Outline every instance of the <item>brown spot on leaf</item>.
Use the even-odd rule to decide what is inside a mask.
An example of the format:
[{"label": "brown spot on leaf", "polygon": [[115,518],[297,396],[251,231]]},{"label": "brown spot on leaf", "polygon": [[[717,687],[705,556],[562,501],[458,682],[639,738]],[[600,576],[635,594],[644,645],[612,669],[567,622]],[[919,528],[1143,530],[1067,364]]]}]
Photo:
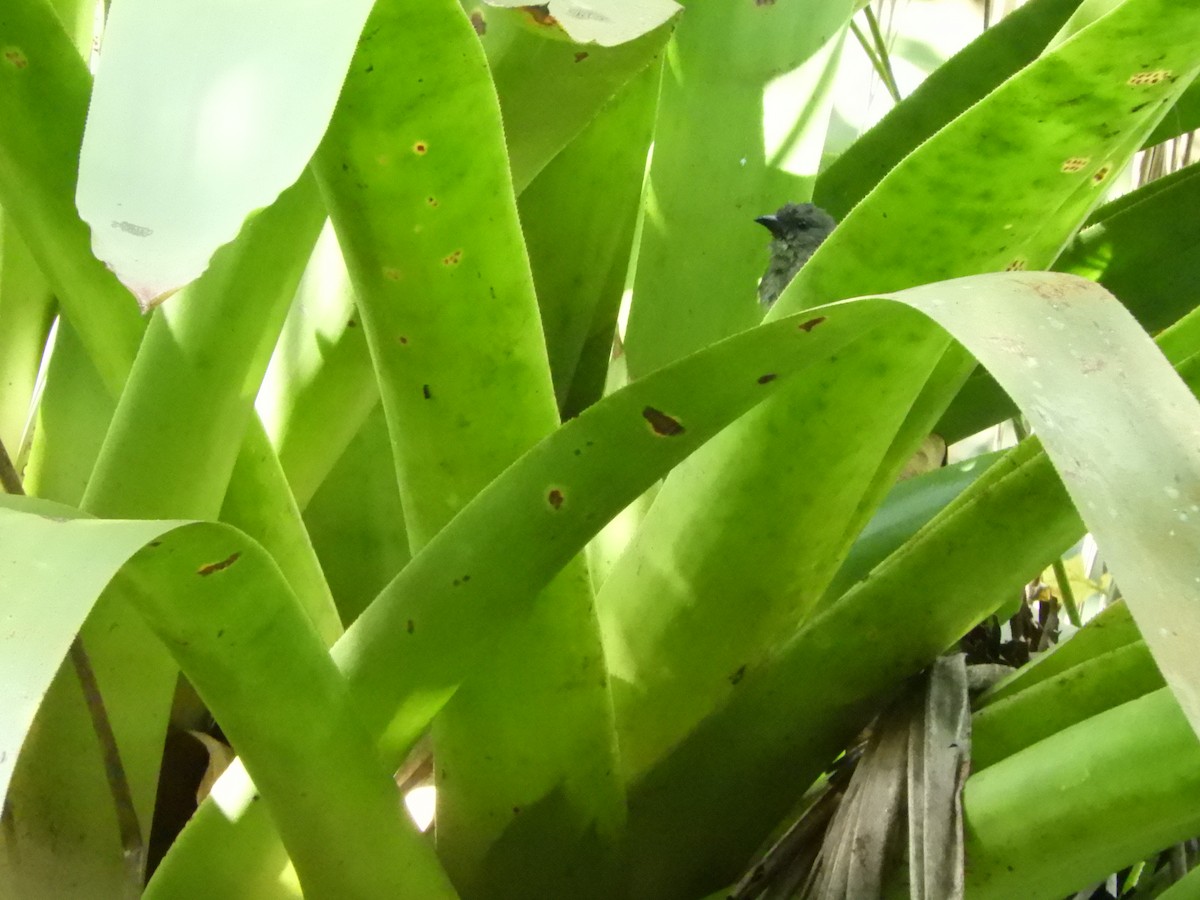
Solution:
[{"label": "brown spot on leaf", "polygon": [[400,281],[402,278],[402,274],[399,269],[392,267],[385,267],[382,271],[383,276],[388,280],[393,281]]},{"label": "brown spot on leaf", "polygon": [[642,415],[649,423],[654,432],[661,436],[677,436],[685,431],[684,426],[674,418],[653,407],[648,406],[643,409]]},{"label": "brown spot on leaf", "polygon": [[1024,271],[1027,267],[1028,263],[1026,259],[1018,257],[1007,264],[1004,271]]},{"label": "brown spot on leaf", "polygon": [[528,16],[530,20],[539,25],[552,26],[557,25],[557,20],[549,13],[547,4],[531,5],[519,7]]},{"label": "brown spot on leaf", "polygon": [[1154,85],[1171,78],[1172,74],[1169,70],[1154,70],[1144,72],[1136,73],[1129,77],[1127,84],[1134,86],[1141,86]]},{"label": "brown spot on leaf", "polygon": [[761,376],[757,379],[757,384],[767,384],[775,380],[778,376],[774,373],[768,373]]},{"label": "brown spot on leaf", "polygon": [[1089,157],[1072,157],[1065,160],[1062,164],[1061,171],[1068,174],[1077,172],[1083,169],[1090,161]]},{"label": "brown spot on leaf", "polygon": [[241,552],[235,552],[221,561],[212,563],[202,566],[196,571],[202,578],[230,567],[240,558]]},{"label": "brown spot on leaf", "polygon": [[477,35],[481,36],[485,34],[487,30],[487,24],[483,13],[479,10],[474,10],[470,15],[471,24]]},{"label": "brown spot on leaf", "polygon": [[18,69],[22,69],[26,68],[28,64],[28,60],[24,53],[19,49],[14,47],[4,48],[2,53],[4,58],[9,64]]},{"label": "brown spot on leaf", "polygon": [[1104,165],[1092,175],[1092,180],[1096,185],[1104,182],[1112,171],[1112,165]]},{"label": "brown spot on leaf", "polygon": [[406,336],[402,335],[398,337],[398,342],[402,345],[408,345],[408,340]]},{"label": "brown spot on leaf", "polygon": [[579,51],[574,54],[574,61],[577,63],[581,62],[585,60],[589,57],[589,53],[585,51]]},{"label": "brown spot on leaf", "polygon": [[428,196],[426,202],[431,207],[436,207],[439,205],[437,199],[432,196]]},{"label": "brown spot on leaf", "polygon": [[799,329],[807,333],[811,331],[826,320],[826,316],[821,316],[804,322],[799,325]]},{"label": "brown spot on leaf", "polygon": [[413,151],[418,155],[425,155],[428,150],[428,145],[423,141],[418,141],[413,146]]},{"label": "brown spot on leaf", "polygon": [[463,253],[461,249],[454,251],[442,259],[442,264],[448,267],[457,265],[461,260]]},{"label": "brown spot on leaf", "polygon": [[355,319],[350,319],[347,323],[347,328],[356,328],[358,324]]},{"label": "brown spot on leaf", "polygon": [[550,490],[547,497],[548,502],[552,508],[556,510],[560,509],[564,501],[564,496],[561,490],[555,488]]}]

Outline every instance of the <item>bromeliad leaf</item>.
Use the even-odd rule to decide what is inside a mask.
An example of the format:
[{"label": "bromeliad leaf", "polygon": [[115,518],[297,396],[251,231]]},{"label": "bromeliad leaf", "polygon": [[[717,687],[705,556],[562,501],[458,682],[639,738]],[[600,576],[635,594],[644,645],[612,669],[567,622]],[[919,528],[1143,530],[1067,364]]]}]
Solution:
[{"label": "bromeliad leaf", "polygon": [[188,6],[146,0],[118,0],[112,4],[82,146],[77,203],[82,218],[91,226],[94,253],[114,270],[146,310],[203,272],[214,249],[234,238],[248,213],[267,206],[300,175],[326,128],[371,2],[297,4],[283,0],[215,3],[200,16]]}]

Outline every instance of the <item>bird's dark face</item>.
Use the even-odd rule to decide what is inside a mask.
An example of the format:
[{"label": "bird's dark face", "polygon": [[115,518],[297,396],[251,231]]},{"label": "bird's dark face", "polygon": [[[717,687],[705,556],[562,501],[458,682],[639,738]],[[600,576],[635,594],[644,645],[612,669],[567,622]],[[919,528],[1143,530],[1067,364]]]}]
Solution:
[{"label": "bird's dark face", "polygon": [[806,232],[816,232],[825,237],[832,231],[836,223],[828,213],[810,203],[786,204],[773,214],[757,217],[755,221],[765,226],[776,238],[783,239]]},{"label": "bird's dark face", "polygon": [[809,203],[785,204],[774,214],[759,217],[755,220],[769,230],[773,237],[770,246],[771,261],[759,284],[759,297],[764,306],[771,306],[799,270],[836,226],[834,219],[825,211]]}]

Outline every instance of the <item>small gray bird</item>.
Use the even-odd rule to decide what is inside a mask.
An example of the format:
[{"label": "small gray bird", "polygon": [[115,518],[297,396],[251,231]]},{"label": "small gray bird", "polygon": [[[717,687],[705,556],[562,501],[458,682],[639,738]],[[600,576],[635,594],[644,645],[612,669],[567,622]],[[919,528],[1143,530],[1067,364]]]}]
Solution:
[{"label": "small gray bird", "polygon": [[757,217],[755,221],[765,226],[774,236],[770,244],[770,263],[760,282],[758,290],[760,301],[768,309],[777,299],[799,270],[834,229],[837,223],[826,211],[810,203],[793,204],[789,203],[780,208],[775,214]]}]

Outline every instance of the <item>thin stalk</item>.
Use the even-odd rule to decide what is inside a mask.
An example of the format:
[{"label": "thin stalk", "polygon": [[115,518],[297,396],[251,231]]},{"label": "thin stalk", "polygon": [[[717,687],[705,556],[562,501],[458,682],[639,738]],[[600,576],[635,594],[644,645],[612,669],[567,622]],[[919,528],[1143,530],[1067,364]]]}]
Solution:
[{"label": "thin stalk", "polygon": [[[851,19],[850,28],[869,59],[878,76],[891,93],[891,88],[883,65],[876,54],[873,46],[856,22]],[[897,103],[899,98],[893,95]]]},{"label": "thin stalk", "polygon": [[1081,628],[1083,625],[1077,603],[1070,585],[1062,559],[1058,558],[1052,564],[1063,605],[1066,611],[1068,619],[1075,628]]},{"label": "thin stalk", "polygon": [[877,19],[872,9],[869,5],[863,11],[874,40],[881,66],[881,75],[894,101],[898,103],[901,99],[900,93],[894,77],[886,42],[884,38]]},{"label": "thin stalk", "polygon": [[19,495],[24,493],[20,478],[8,453],[1,440],[0,442],[0,483],[5,493]]}]

